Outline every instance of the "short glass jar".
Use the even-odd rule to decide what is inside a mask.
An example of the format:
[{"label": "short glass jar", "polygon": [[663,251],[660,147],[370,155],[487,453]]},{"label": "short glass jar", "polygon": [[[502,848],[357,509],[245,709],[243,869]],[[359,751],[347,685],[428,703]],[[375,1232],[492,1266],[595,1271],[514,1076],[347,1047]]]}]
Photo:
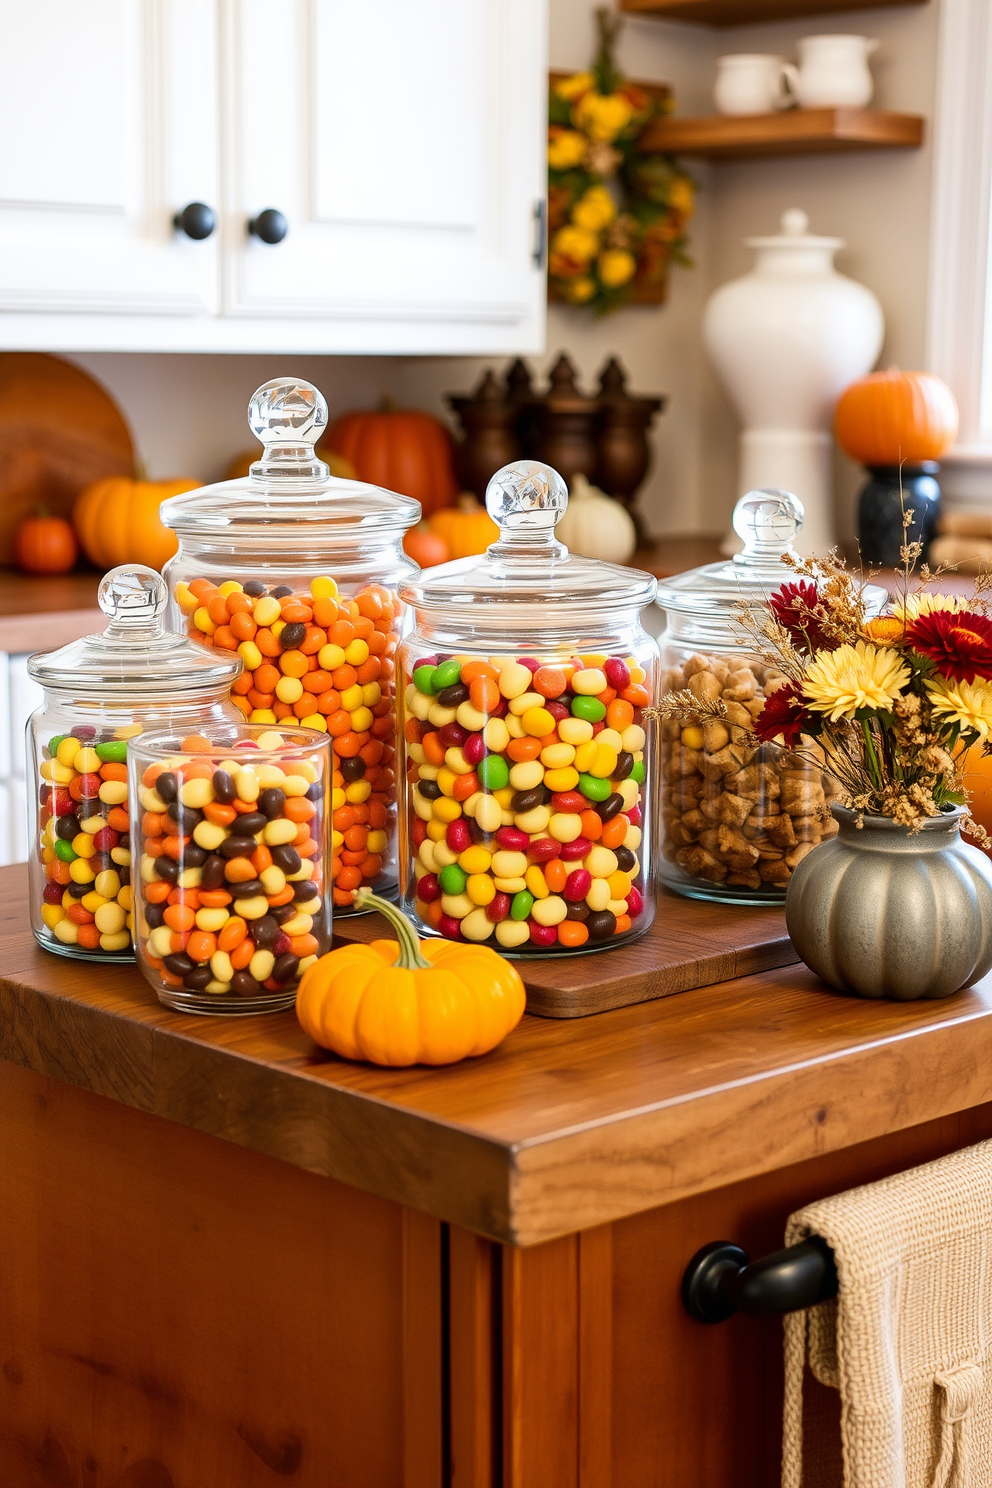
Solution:
[{"label": "short glass jar", "polygon": [[[770,595],[795,576],[783,557],[796,558],[792,543],[805,515],[797,498],[781,490],[749,491],[734,508],[734,528],[745,547],[731,560],[690,571],[659,583],[658,602],[668,620],[662,639],[662,694],[685,691],[725,706],[726,715],[685,724],[671,719],[660,724],[661,878],[668,887],[687,897],[750,904],[782,902],[793,871],[813,847],[839,830],[829,808],[841,795],[837,783],[816,765],[773,742],[756,743],[748,736],[767,696],[786,683],[786,675],[760,657],[755,636],[743,622],[742,601],[759,623]],[[863,593],[869,614],[879,613],[888,598],[886,591],[867,585]]]},{"label": "short glass jar", "polygon": [[399,585],[418,571],[401,546],[404,533],[420,519],[419,502],[362,482],[333,478],[313,449],[327,422],[327,405],[316,387],[299,379],[275,379],[255,391],[249,406],[249,426],[265,448],[248,476],[173,497],[160,508],[163,522],[177,532],[180,550],[165,568],[176,628],[220,654],[239,655],[246,669],[234,689],[234,703],[247,720],[264,725],[299,724],[332,735],[336,759],[335,790],[340,793],[331,869],[337,913],[351,913],[355,889],[362,883],[387,896],[396,892],[395,650],[405,622],[397,594]]},{"label": "short glass jar", "polygon": [[207,651],[164,629],[168,593],[160,575],[140,565],[125,565],[110,571],[99,585],[99,605],[108,619],[106,631],[28,659],[28,674],[44,688],[44,700],[27,724],[27,760],[33,779],[29,808],[29,895],[31,928],[43,949],[96,961],[133,960],[131,850],[126,760],[133,740],[149,729],[168,727],[185,733],[239,719],[230,701],[230,688],[243,668],[238,657]]},{"label": "short glass jar", "polygon": [[646,931],[654,916],[650,748],[642,713],[655,694],[658,660],[657,645],[641,626],[639,613],[654,596],[657,582],[648,574],[572,556],[553,534],[569,498],[560,475],[535,461],[519,461],[497,472],[487,490],[486,505],[501,534],[485,555],[430,569],[400,591],[415,613],[414,630],[399,648],[405,767],[400,829],[401,903],[425,934],[490,943],[510,955],[568,954],[616,946]]},{"label": "short glass jar", "polygon": [[165,1006],[193,1013],[261,1013],[290,1005],[302,971],[330,947],[332,912],[328,883],[331,780],[330,737],[302,728],[243,724],[212,727],[194,737],[154,733],[137,740],[129,752],[132,835],[135,857],[135,936],[141,970]]}]

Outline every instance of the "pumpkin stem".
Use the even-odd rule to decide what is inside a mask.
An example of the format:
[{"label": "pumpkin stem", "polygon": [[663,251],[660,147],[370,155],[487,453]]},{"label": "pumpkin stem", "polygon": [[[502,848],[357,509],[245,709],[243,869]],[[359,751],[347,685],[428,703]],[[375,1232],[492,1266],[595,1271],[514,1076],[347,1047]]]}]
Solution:
[{"label": "pumpkin stem", "polygon": [[419,939],[409,921],[396,906],[362,886],[355,892],[354,901],[355,906],[361,908],[369,907],[378,910],[389,923],[395,932],[399,946],[399,953],[395,966],[405,969],[430,969],[431,963],[422,955]]}]

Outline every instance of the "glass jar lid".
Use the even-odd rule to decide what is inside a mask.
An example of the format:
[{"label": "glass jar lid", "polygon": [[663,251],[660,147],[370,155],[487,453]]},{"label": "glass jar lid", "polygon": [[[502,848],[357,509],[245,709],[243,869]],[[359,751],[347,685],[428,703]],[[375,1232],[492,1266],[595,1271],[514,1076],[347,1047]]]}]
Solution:
[{"label": "glass jar lid", "polygon": [[198,535],[225,534],[234,541],[241,537],[279,547],[289,540],[323,543],[354,539],[356,528],[378,538],[399,537],[420,519],[421,507],[418,501],[374,485],[330,476],[329,468],[316,454],[315,445],[327,425],[327,404],[317,388],[304,380],[277,377],[258,388],[249,403],[248,425],[263,447],[262,458],[251,465],[249,476],[205,486],[165,501],[159,510],[163,523],[181,534]]},{"label": "glass jar lid", "polygon": [[[660,582],[656,601],[665,611],[732,620],[738,619],[738,605],[745,600],[762,601],[796,575],[783,561],[785,555],[802,562],[792,543],[804,524],[804,507],[795,495],[775,487],[747,492],[737,503],[733,517],[734,530],[745,546],[732,559],[696,568]],[[877,614],[888,600],[887,591],[875,585],[865,585],[862,592],[868,613]]]},{"label": "glass jar lid", "polygon": [[82,638],[55,651],[33,655],[27,662],[28,674],[46,689],[62,690],[78,696],[123,704],[195,692],[212,691],[222,694],[244,670],[241,657],[194,643],[182,635],[166,631],[164,622],[168,599],[167,585],[157,572],[142,565],[130,564],[111,569],[102,579],[98,593],[99,606],[109,620],[104,632]]},{"label": "glass jar lid", "polygon": [[575,632],[589,614],[601,618],[617,611],[644,608],[655,596],[658,581],[648,573],[574,555],[554,536],[569,500],[565,481],[553,468],[533,460],[518,460],[498,470],[486,490],[486,510],[500,530],[499,539],[482,554],[426,569],[402,587],[400,597],[422,611],[445,612],[452,625],[470,620],[473,627],[527,626]]}]

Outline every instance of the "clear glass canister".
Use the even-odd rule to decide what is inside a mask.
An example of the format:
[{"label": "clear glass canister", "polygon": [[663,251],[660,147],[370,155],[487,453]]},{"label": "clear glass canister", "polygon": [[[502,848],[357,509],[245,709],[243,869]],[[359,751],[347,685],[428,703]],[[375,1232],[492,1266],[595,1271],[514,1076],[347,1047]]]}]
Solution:
[{"label": "clear glass canister", "polygon": [[404,765],[400,833],[401,902],[425,933],[488,943],[509,954],[546,955],[605,949],[643,933],[653,918],[651,775],[642,711],[652,699],[657,680],[658,648],[640,624],[640,612],[654,597],[657,582],[648,574],[571,555],[553,533],[569,499],[562,477],[545,465],[523,460],[499,470],[487,489],[486,505],[501,534],[485,555],[429,569],[400,592],[415,612],[414,630],[400,647]]},{"label": "clear glass canister", "polygon": [[[755,743],[748,735],[768,696],[787,682],[782,670],[761,660],[758,639],[744,622],[743,603],[759,623],[770,595],[796,576],[782,556],[796,557],[792,544],[803,523],[803,507],[796,497],[779,489],[748,492],[735,507],[734,528],[745,546],[733,559],[687,572],[659,583],[658,602],[668,620],[662,639],[662,694],[684,691],[725,706],[725,716],[685,723],[669,720],[660,724],[661,876],[666,886],[689,897],[754,904],[782,901],[793,870],[815,845],[838,832],[828,807],[840,795],[836,782],[817,767],[774,742]],[[869,613],[878,613],[888,598],[884,590],[870,586],[863,592]]]},{"label": "clear glass canister", "polygon": [[329,736],[309,729],[246,724],[208,726],[196,740],[162,733],[146,734],[129,751],[134,853],[135,934],[140,968],[165,1005],[192,1013],[262,1013],[290,1005],[302,972],[330,947],[332,909],[327,886],[332,763]]},{"label": "clear glass canister", "polygon": [[167,600],[166,584],[157,573],[138,564],[111,569],[99,587],[99,605],[108,619],[106,631],[28,660],[29,675],[43,687],[46,697],[27,725],[27,757],[33,776],[29,829],[29,885],[31,926],[38,941],[47,951],[94,960],[133,960],[131,848],[127,762],[130,742],[148,729],[168,727],[184,735],[241,718],[230,699],[230,688],[243,669],[239,657],[205,650],[164,629]]},{"label": "clear glass canister", "polygon": [[395,807],[395,649],[405,624],[397,588],[419,570],[402,548],[403,535],[421,517],[418,501],[360,482],[334,478],[313,449],[327,422],[326,401],[311,383],[277,378],[255,391],[249,406],[249,426],[265,448],[248,476],[173,497],[161,507],[162,520],[179,535],[179,551],[166,567],[176,627],[215,652],[240,656],[245,669],[234,690],[234,703],[246,719],[258,724],[297,723],[331,735],[336,759],[333,894],[338,914],[350,912],[355,889],[363,883],[389,896],[396,888]]}]

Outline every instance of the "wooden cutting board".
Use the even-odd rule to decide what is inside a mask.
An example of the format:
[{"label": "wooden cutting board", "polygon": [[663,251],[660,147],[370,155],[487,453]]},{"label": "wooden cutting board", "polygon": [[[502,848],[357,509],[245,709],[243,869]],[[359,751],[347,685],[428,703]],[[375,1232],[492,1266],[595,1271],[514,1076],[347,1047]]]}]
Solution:
[{"label": "wooden cutting board", "polygon": [[[786,932],[784,908],[726,905],[686,899],[661,889],[654,924],[639,940],[601,952],[515,960],[527,988],[527,1012],[550,1018],[579,1017],[663,997],[794,963],[799,959]],[[380,914],[337,918],[333,926],[335,943],[395,938]]]},{"label": "wooden cutting board", "polygon": [[0,563],[11,563],[13,534],[20,520],[40,506],[68,518],[78,492],[93,481],[107,476],[130,475],[134,470],[134,451],[130,431],[117,405],[106,390],[82,369],[57,357],[41,353],[0,352]]}]

